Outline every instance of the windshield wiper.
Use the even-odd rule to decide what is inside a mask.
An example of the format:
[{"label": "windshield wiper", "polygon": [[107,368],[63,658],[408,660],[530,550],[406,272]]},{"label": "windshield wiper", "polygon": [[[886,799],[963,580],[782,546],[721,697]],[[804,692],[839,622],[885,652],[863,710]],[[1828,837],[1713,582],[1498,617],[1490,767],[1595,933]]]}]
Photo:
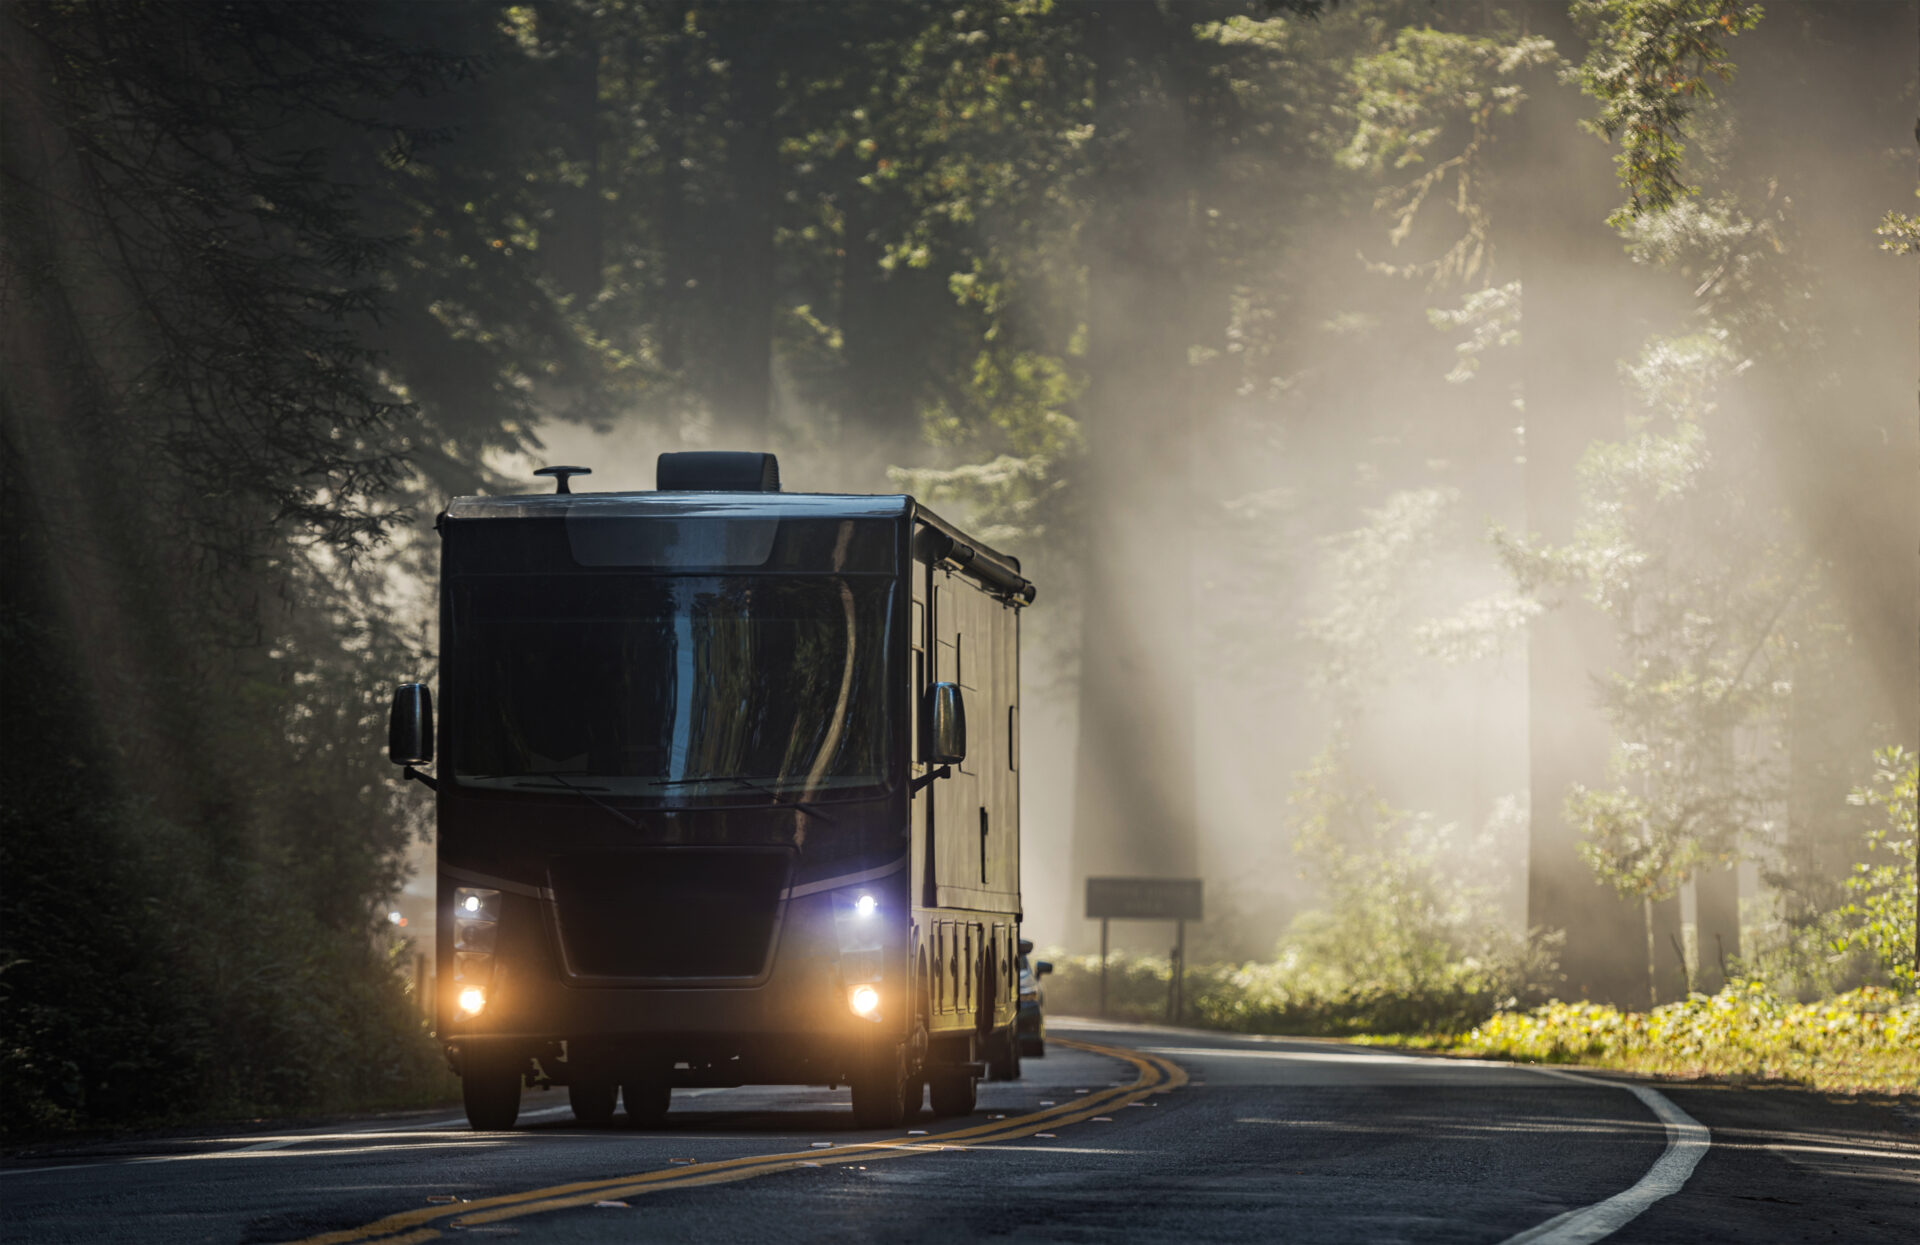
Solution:
[{"label": "windshield wiper", "polygon": [[837,820],[813,803],[802,800],[785,800],[776,789],[768,787],[752,779],[741,777],[735,777],[729,780],[735,785],[767,795],[775,805],[789,806],[807,812],[833,824]]},{"label": "windshield wiper", "polygon": [[[541,782],[517,781],[512,785],[519,787],[557,786],[573,793],[581,795],[590,802],[606,811],[630,828],[638,829],[638,823],[621,811],[598,798],[593,792],[597,790],[603,791],[607,788],[587,788],[567,782],[562,771],[543,771],[521,775],[493,775],[472,777],[486,778],[552,779],[553,783]],[[568,771],[580,776],[585,771]]]},{"label": "windshield wiper", "polygon": [[811,814],[833,824],[837,820],[814,803],[803,800],[787,800],[777,789],[766,786],[760,780],[744,776],[725,776],[721,777],[711,777],[655,780],[650,785],[658,787],[668,787],[688,785],[704,782],[724,782],[735,788],[742,788],[766,795],[774,804],[786,807],[792,807]]}]

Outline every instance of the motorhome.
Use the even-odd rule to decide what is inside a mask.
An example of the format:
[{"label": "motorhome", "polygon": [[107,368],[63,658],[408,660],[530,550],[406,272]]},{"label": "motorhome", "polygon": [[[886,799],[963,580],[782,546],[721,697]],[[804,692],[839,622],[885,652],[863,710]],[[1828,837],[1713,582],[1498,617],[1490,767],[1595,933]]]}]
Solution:
[{"label": "motorhome", "polygon": [[548,468],[555,492],[453,499],[441,516],[439,710],[422,682],[395,691],[389,757],[434,790],[437,825],[437,1033],[460,1080],[474,1128],[511,1128],[526,1084],[564,1085],[582,1123],[657,1123],[676,1088],[776,1084],[847,1086],[861,1126],[895,1127],[929,1095],[936,1115],[972,1112],[979,1077],[1016,1075],[1020,889],[1020,614],[1036,597],[1017,560],[973,538],[911,497],[783,493],[773,455],[705,452],[661,455],[655,492],[574,492],[582,468]]}]

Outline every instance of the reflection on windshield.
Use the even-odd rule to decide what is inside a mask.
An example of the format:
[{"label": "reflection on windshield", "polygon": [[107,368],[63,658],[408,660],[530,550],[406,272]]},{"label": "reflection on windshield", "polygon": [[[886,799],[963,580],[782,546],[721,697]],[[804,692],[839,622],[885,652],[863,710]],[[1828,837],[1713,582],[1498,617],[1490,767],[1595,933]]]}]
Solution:
[{"label": "reflection on windshield", "polygon": [[582,789],[675,797],[752,791],[811,792],[878,786],[886,779],[887,704],[883,675],[892,580],[884,577],[764,576],[517,575],[456,580],[451,586],[450,744],[456,774],[463,784],[498,789]]}]

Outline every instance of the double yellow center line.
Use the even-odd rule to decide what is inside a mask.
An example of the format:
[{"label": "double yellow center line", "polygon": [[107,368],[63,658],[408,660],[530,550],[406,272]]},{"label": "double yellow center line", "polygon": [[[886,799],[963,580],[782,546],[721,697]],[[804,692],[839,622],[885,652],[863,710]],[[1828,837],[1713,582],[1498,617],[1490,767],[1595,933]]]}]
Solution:
[{"label": "double yellow center line", "polygon": [[360,1227],[308,1237],[295,1245],[351,1245],[358,1242],[399,1245],[431,1240],[441,1235],[441,1225],[459,1229],[662,1191],[743,1180],[779,1172],[916,1156],[1027,1137],[1046,1129],[1072,1124],[1186,1083],[1186,1073],[1169,1060],[1125,1049],[1054,1038],[1053,1044],[1118,1059],[1135,1067],[1136,1080],[1046,1109],[949,1132],[785,1153],[744,1157],[548,1187],[450,1205],[434,1206],[392,1215]]}]

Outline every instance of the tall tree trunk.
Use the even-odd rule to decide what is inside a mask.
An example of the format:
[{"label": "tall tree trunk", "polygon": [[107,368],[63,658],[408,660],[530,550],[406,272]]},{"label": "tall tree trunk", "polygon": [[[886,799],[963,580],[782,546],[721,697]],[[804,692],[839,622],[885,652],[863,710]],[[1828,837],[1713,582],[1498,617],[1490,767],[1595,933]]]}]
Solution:
[{"label": "tall tree trunk", "polygon": [[[1577,126],[1585,107],[1576,89],[1556,83],[1550,70],[1533,74],[1518,155],[1525,173],[1511,189],[1523,293],[1522,349],[1527,527],[1533,538],[1563,544],[1570,540],[1579,504],[1575,467],[1594,438],[1618,433],[1621,403],[1615,367],[1631,346],[1624,333],[1622,286],[1633,275],[1603,217],[1618,195],[1607,148],[1581,138]],[[1615,650],[1608,621],[1585,602],[1571,601],[1541,617],[1530,631],[1528,658],[1530,805],[1528,924],[1566,931],[1561,961],[1569,996],[1639,1006],[1649,997],[1644,906],[1601,884],[1579,854],[1579,832],[1564,815],[1564,800],[1575,782],[1597,786],[1605,782],[1610,733],[1596,702],[1594,679],[1609,669]],[[1583,48],[1564,13],[1538,5],[1527,13],[1570,59],[1578,60]]]},{"label": "tall tree trunk", "polygon": [[1859,856],[1862,814],[1845,803],[1849,790],[1869,775],[1868,746],[1895,743],[1920,748],[1920,488],[1920,454],[1911,387],[1919,367],[1912,263],[1877,251],[1871,231],[1881,214],[1913,194],[1912,144],[1917,4],[1905,3],[1768,7],[1766,18],[1736,51],[1742,72],[1727,95],[1742,134],[1737,166],[1749,185],[1775,187],[1786,209],[1789,256],[1813,287],[1792,311],[1804,346],[1776,362],[1762,389],[1772,400],[1758,422],[1778,469],[1782,491],[1798,518],[1850,634],[1846,644],[1803,645],[1794,669],[1785,872],[1801,901],[1818,907],[1840,901],[1840,883]]},{"label": "tall tree trunk", "polygon": [[1083,482],[1087,542],[1072,873],[1076,895],[1087,875],[1192,875],[1197,869],[1192,608],[1189,573],[1192,512],[1189,269],[1195,255],[1185,109],[1174,62],[1186,32],[1157,3],[1087,5],[1087,45],[1096,66],[1096,135],[1101,163],[1087,245],[1091,380],[1085,406],[1089,454]]},{"label": "tall tree trunk", "polygon": [[1649,995],[1643,1002],[1650,1005],[1667,1004],[1683,998],[1691,987],[1685,954],[1681,895],[1677,891],[1666,899],[1650,901],[1646,909],[1649,926]]},{"label": "tall tree trunk", "polygon": [[1715,993],[1727,984],[1728,970],[1741,954],[1738,873],[1733,866],[1704,871],[1695,878],[1696,940],[1698,951],[1698,970],[1693,988],[1705,993]]}]

